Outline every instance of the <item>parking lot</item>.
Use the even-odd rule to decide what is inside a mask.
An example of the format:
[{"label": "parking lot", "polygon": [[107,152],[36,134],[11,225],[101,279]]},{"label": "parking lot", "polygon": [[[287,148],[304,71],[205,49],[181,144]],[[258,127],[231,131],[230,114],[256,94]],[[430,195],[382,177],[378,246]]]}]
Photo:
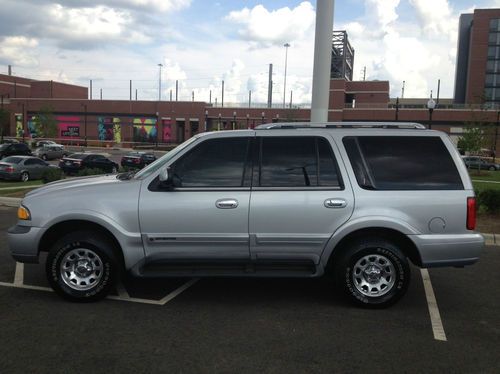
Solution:
[{"label": "parking lot", "polygon": [[1,372],[67,373],[72,372],[262,372],[437,372],[500,373],[500,247],[487,246],[478,265],[462,269],[447,268],[429,270],[430,278],[423,282],[426,273],[414,267],[409,292],[397,305],[385,310],[364,310],[352,306],[334,293],[332,284],[326,279],[184,279],[138,280],[125,279],[109,299],[93,304],[75,304],[63,301],[48,288],[43,264],[20,266],[11,259],[6,241],[6,229],[15,223],[15,208],[0,207],[0,332],[2,336]]}]

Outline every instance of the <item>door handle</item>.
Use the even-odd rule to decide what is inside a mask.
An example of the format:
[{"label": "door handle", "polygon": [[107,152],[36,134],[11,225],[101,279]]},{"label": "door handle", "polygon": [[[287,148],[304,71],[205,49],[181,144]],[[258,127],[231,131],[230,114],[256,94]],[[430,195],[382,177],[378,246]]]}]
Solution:
[{"label": "door handle", "polygon": [[220,199],[222,200],[217,200],[215,204],[217,208],[222,209],[233,209],[238,207],[238,201],[235,199]]},{"label": "door handle", "polygon": [[345,208],[347,205],[347,201],[343,199],[337,198],[333,198],[325,200],[324,205],[327,208]]}]

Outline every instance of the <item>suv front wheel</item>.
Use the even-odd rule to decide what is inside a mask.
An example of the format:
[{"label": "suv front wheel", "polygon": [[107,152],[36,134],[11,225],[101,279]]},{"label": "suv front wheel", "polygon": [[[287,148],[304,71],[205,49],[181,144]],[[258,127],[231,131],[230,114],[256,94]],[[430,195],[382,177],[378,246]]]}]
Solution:
[{"label": "suv front wheel", "polygon": [[410,279],[410,268],[406,257],[396,245],[383,239],[373,238],[362,238],[349,244],[335,267],[337,282],[351,301],[358,305],[369,308],[382,308],[392,305],[404,295],[408,287]]},{"label": "suv front wheel", "polygon": [[51,287],[59,294],[70,301],[83,302],[95,301],[103,298],[108,294],[116,279],[117,267],[114,257],[111,244],[105,237],[89,231],[78,231],[69,234],[57,241],[49,251],[46,264],[46,274]]}]

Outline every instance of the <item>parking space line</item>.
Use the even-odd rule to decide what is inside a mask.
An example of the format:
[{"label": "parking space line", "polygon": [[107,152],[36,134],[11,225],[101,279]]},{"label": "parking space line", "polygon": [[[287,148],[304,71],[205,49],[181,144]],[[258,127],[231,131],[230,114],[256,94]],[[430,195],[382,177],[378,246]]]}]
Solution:
[{"label": "parking space line", "polygon": [[18,284],[14,283],[0,282],[0,286],[16,288],[27,289],[41,291],[49,292],[53,292],[53,290],[51,288],[47,287],[36,286],[30,285]]},{"label": "parking space line", "polygon": [[118,282],[116,286],[116,289],[118,293],[118,296],[125,299],[127,298],[130,299],[130,297],[127,291],[121,282]]},{"label": "parking space line", "polygon": [[20,286],[22,286],[24,282],[24,263],[16,262],[16,267],[15,271],[14,284]]},{"label": "parking space line", "polygon": [[447,341],[446,335],[442,323],[437,303],[431,282],[429,273],[427,269],[420,269],[426,296],[430,318],[435,341],[436,340],[443,341]]},{"label": "parking space line", "polygon": [[159,305],[164,305],[176,297],[183,292],[196,283],[199,279],[200,278],[194,278],[189,281],[172,292],[159,301],[161,304]]}]

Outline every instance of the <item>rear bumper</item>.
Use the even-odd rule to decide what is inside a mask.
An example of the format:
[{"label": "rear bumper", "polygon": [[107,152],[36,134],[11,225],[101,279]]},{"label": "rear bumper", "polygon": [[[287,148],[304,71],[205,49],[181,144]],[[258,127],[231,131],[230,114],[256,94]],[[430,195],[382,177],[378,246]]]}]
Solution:
[{"label": "rear bumper", "polygon": [[7,180],[19,180],[20,178],[20,173],[16,172],[10,173],[0,171],[0,179]]},{"label": "rear bumper", "polygon": [[38,244],[45,230],[41,228],[35,227],[17,225],[8,229],[7,234],[7,240],[12,256],[16,261],[28,263],[38,263]]},{"label": "rear bumper", "polygon": [[422,265],[424,267],[464,266],[473,264],[479,260],[480,253],[484,247],[484,239],[482,235],[477,233],[454,235],[407,235],[416,246],[420,254]]}]

